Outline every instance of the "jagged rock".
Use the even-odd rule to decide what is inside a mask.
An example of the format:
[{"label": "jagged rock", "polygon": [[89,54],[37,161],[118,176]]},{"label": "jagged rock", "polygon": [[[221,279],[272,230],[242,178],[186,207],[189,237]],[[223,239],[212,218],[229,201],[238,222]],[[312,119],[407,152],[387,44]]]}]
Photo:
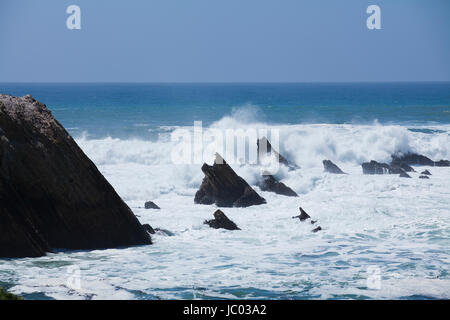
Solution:
[{"label": "jagged rock", "polygon": [[258,184],[258,185],[262,191],[268,191],[273,192],[277,194],[294,197],[298,197],[298,194],[290,188],[283,183],[278,181],[271,175],[263,175],[261,180]]},{"label": "jagged rock", "polygon": [[[300,213],[300,215],[292,217],[294,218],[298,218],[301,220],[299,221],[303,221],[311,218],[310,217],[301,207],[299,207]],[[314,222],[315,224],[315,221]]]},{"label": "jagged rock", "polygon": [[145,209],[159,209],[161,208],[152,201],[149,201],[145,203]]},{"label": "jagged rock", "polygon": [[290,171],[291,170],[295,170],[300,168],[299,166],[294,163],[289,162],[285,157],[280,154],[274,149],[272,147],[270,143],[265,136],[262,138],[257,140],[257,159],[258,163],[260,163],[260,159],[264,157],[272,154],[278,158],[279,163],[284,165],[288,167]]},{"label": "jagged rock", "polygon": [[155,230],[148,224],[144,224],[143,226],[144,230],[148,232],[150,234],[155,234]]},{"label": "jagged rock", "polygon": [[327,172],[335,174],[345,174],[340,168],[331,161],[329,160],[323,160],[323,164],[325,172]]},{"label": "jagged rock", "polygon": [[450,160],[440,160],[435,162],[434,161],[434,166],[439,167],[449,167],[450,165]]},{"label": "jagged rock", "polygon": [[402,177],[409,178],[411,177],[399,166],[386,164],[387,163],[380,163],[373,160],[369,162],[367,162],[362,164],[363,174],[367,174],[371,175],[378,174],[399,174],[401,178]]},{"label": "jagged rock", "polygon": [[384,163],[380,163],[373,160],[369,162],[367,162],[362,164],[363,174],[368,174],[372,175],[377,174],[389,174],[390,172],[390,167],[388,164]]},{"label": "jagged rock", "polygon": [[421,172],[421,175],[433,175],[428,171],[430,170],[425,170]]},{"label": "jagged rock", "polygon": [[0,94],[0,257],[32,257],[41,256],[55,248],[68,249],[95,249],[147,244],[151,244],[151,239],[130,209],[122,200],[93,163],[83,152],[64,128],[52,115],[45,105],[38,102],[28,95],[21,98]]},{"label": "jagged rock", "polygon": [[412,167],[407,164],[403,162],[392,162],[390,166],[392,167],[390,168],[398,168],[404,171],[405,172],[417,172]]},{"label": "jagged rock", "polygon": [[422,175],[418,177],[421,179],[429,179],[429,176],[425,175]]},{"label": "jagged rock", "polygon": [[446,167],[450,166],[450,161],[448,160],[444,160],[434,161],[427,157],[419,154],[411,153],[407,153],[409,154],[401,155],[392,155],[392,164],[398,164],[403,163],[409,165],[435,166],[442,167]]},{"label": "jagged rock", "polygon": [[318,227],[312,230],[312,232],[316,233],[317,232],[323,229],[319,226]]},{"label": "jagged rock", "polygon": [[216,154],[216,158],[213,166],[210,166],[205,163],[201,168],[205,176],[201,185],[194,198],[194,202],[198,204],[215,204],[220,207],[247,207],[253,205],[265,204],[266,200],[253,190],[244,179],[237,175],[219,154]]},{"label": "jagged rock", "polygon": [[228,230],[240,230],[240,228],[224,214],[221,210],[217,210],[214,214],[214,219],[212,220],[205,220],[204,224],[206,224],[213,228],[217,229],[222,228]]}]

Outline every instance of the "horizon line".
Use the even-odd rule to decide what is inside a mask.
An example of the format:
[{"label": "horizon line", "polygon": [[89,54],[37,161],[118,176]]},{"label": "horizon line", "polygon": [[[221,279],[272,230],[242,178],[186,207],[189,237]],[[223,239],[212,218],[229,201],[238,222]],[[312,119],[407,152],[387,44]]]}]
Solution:
[{"label": "horizon line", "polygon": [[450,80],[387,80],[383,81],[197,81],[159,81],[161,82],[153,81],[112,81],[0,81],[0,84],[361,84],[400,83],[450,83]]}]

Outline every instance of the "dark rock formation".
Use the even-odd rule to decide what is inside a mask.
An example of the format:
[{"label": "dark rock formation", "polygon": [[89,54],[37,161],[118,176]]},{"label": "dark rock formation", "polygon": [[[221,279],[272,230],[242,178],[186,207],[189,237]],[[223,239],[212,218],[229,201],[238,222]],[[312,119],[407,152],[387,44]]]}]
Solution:
[{"label": "dark rock formation", "polygon": [[428,171],[430,170],[425,170],[420,173],[423,175],[433,175]]},{"label": "dark rock formation", "polygon": [[418,177],[421,179],[429,179],[429,176],[425,175],[422,175]]},{"label": "dark rock formation", "polygon": [[427,157],[419,154],[411,153],[407,153],[409,154],[401,155],[392,155],[392,163],[390,164],[395,164],[397,165],[401,163],[403,163],[409,165],[435,166],[442,167],[446,167],[450,166],[450,161],[446,160],[434,161]]},{"label": "dark rock formation", "polygon": [[404,169],[397,165],[391,165],[384,163],[380,163],[373,160],[369,162],[367,162],[362,164],[363,174],[367,174],[371,175],[378,174],[399,174],[401,178],[402,177],[409,178],[411,177],[406,173]]},{"label": "dark rock formation", "polygon": [[327,172],[335,174],[345,174],[340,168],[331,161],[329,160],[323,160],[324,171]]},{"label": "dark rock formation", "polygon": [[318,227],[312,230],[312,232],[316,233],[317,232],[323,229],[319,226]]},{"label": "dark rock formation", "polygon": [[282,195],[294,197],[298,197],[297,193],[283,183],[278,181],[271,175],[263,175],[261,180],[258,184],[258,185],[262,191],[268,191],[276,193]]},{"label": "dark rock formation", "polygon": [[64,128],[52,115],[46,106],[36,101],[30,96],[19,98],[7,95],[0,95],[0,257],[30,257],[41,256],[55,248],[68,249],[94,249],[136,245],[151,244],[151,239],[130,209],[122,200],[93,163],[82,151]]},{"label": "dark rock formation", "polygon": [[253,205],[265,204],[266,200],[257,194],[248,184],[245,180],[238,176],[219,154],[216,154],[216,158],[213,166],[210,166],[205,163],[201,168],[205,176],[201,185],[194,198],[194,202],[198,204],[215,204],[220,207],[247,207]]},{"label": "dark rock formation", "polygon": [[301,222],[302,221],[303,221],[311,218],[310,217],[300,206],[299,211],[300,209],[300,215],[292,217],[295,218],[299,218]]},{"label": "dark rock formation", "polygon": [[405,172],[417,172],[412,167],[407,164],[403,162],[392,162],[390,166],[392,167],[390,168],[398,168],[404,171]]},{"label": "dark rock formation", "polygon": [[152,201],[147,201],[145,204],[145,209],[159,209],[161,208]]},{"label": "dark rock formation", "polygon": [[373,160],[369,162],[367,162],[362,164],[363,174],[368,174],[372,175],[377,174],[389,174],[391,169],[389,165],[385,163],[380,163]]},{"label": "dark rock formation", "polygon": [[434,166],[439,167],[450,167],[450,160],[441,160],[434,162]]},{"label": "dark rock formation", "polygon": [[155,234],[155,230],[148,224],[144,224],[143,226],[144,230],[148,232],[150,234]]},{"label": "dark rock formation", "polygon": [[206,224],[213,228],[217,229],[222,228],[228,230],[240,230],[235,223],[228,218],[221,210],[217,210],[214,214],[215,219],[211,220],[205,220],[204,224]]},{"label": "dark rock formation", "polygon": [[260,163],[260,159],[264,157],[272,154],[277,157],[278,157],[279,163],[284,165],[288,167],[290,171],[291,170],[295,170],[300,168],[299,166],[293,163],[290,163],[285,157],[280,154],[274,149],[272,147],[270,143],[265,136],[262,138],[257,140],[257,148],[258,152],[257,155],[257,159],[258,163]]}]

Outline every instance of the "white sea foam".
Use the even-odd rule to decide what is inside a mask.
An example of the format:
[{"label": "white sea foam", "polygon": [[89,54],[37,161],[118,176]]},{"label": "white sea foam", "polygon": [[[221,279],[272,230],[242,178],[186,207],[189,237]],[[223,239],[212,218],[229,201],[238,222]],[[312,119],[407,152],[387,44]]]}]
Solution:
[{"label": "white sea foam", "polygon": [[[158,141],[126,140],[109,138],[94,140],[84,136],[76,141],[95,163],[143,223],[170,230],[175,236],[155,235],[153,246],[83,252],[59,253],[35,259],[0,260],[0,280],[13,285],[12,291],[19,294],[42,293],[50,297],[82,299],[93,298],[241,298],[390,298],[421,297],[450,298],[450,251],[450,168],[428,168],[433,174],[429,180],[418,179],[419,173],[411,173],[412,179],[406,179],[393,175],[371,176],[363,175],[360,164],[367,160],[389,161],[392,153],[412,151],[422,153],[436,160],[450,158],[450,126],[434,126],[434,133],[413,132],[402,126],[385,126],[375,123],[371,125],[292,125],[275,126],[280,132],[280,152],[302,168],[294,171],[280,170],[278,177],[300,194],[299,198],[283,197],[254,188],[268,201],[266,205],[243,208],[227,208],[223,210],[242,230],[233,232],[211,229],[202,223],[213,215],[215,206],[194,205],[193,198],[203,178],[199,165],[173,165],[169,156],[174,144],[164,132]],[[240,111],[213,124],[209,128],[271,127],[244,114]],[[83,289],[75,290],[66,287],[67,268],[71,264],[81,268]],[[253,185],[260,171],[254,165],[234,166],[235,171]],[[367,288],[368,266],[380,267],[381,282],[379,290]],[[322,159],[331,159],[349,175],[334,175],[323,172]],[[316,226],[290,218],[298,214],[300,205],[318,222]],[[162,210],[146,210],[142,208],[145,200],[154,200]],[[311,232],[318,224],[324,229],[316,234]],[[417,172],[426,169],[417,166]],[[186,129],[174,127],[170,130]]]}]

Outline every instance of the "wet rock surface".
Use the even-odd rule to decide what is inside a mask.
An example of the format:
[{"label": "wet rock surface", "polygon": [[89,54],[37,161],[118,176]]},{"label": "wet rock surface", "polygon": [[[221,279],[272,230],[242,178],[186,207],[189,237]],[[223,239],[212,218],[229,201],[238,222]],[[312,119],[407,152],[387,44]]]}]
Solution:
[{"label": "wet rock surface", "polygon": [[159,209],[161,208],[152,201],[147,201],[145,204],[145,209]]},{"label": "wet rock surface", "polygon": [[201,168],[205,176],[201,185],[194,198],[194,202],[198,204],[215,204],[219,207],[246,207],[256,205],[265,204],[266,200],[259,195],[244,179],[237,175],[234,171],[219,154],[216,154],[216,158],[212,167],[205,163]]},{"label": "wet rock surface", "polygon": [[135,245],[151,244],[151,239],[128,206],[123,201],[93,163],[83,152],[68,133],[45,106],[28,95],[22,98],[6,95],[0,95],[0,257],[32,257],[41,256],[55,248],[60,248],[69,250],[111,248]]},{"label": "wet rock surface", "polygon": [[263,175],[258,185],[262,191],[267,191],[274,192],[274,193],[286,196],[294,197],[298,197],[298,194],[289,187],[287,186],[283,183],[278,181],[271,175]]},{"label": "wet rock surface", "polygon": [[324,171],[327,172],[335,174],[345,174],[338,166],[331,161],[329,160],[323,160]]}]

